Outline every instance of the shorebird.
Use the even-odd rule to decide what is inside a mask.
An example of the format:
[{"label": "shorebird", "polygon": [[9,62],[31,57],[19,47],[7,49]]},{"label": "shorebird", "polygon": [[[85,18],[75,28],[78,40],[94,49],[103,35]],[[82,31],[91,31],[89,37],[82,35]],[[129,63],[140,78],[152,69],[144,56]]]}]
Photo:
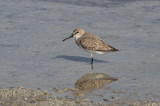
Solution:
[{"label": "shorebird", "polygon": [[93,54],[104,54],[108,52],[112,52],[119,51],[119,50],[109,45],[103,40],[99,37],[91,33],[85,31],[85,30],[81,28],[78,28],[74,29],[72,34],[68,37],[63,40],[64,41],[70,38],[74,37],[75,39],[76,44],[82,49],[87,52],[90,53],[91,57],[91,63],[93,69]]}]

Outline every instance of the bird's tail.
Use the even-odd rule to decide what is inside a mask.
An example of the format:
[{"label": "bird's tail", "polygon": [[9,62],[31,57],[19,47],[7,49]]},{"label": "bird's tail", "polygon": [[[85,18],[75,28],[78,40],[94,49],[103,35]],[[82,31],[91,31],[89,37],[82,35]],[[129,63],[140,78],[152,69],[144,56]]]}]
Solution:
[{"label": "bird's tail", "polygon": [[119,50],[109,45],[107,45],[111,48],[110,49],[109,51],[114,52],[119,51]]}]

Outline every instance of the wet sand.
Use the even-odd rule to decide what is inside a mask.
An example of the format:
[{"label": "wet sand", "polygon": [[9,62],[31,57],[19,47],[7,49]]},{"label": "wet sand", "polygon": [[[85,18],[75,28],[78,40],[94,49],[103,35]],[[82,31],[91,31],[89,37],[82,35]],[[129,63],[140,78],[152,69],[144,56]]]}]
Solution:
[{"label": "wet sand", "polygon": [[32,89],[21,87],[17,87],[19,88],[12,88],[0,89],[0,104],[4,106],[54,106],[72,106],[79,105],[83,106],[88,105],[97,105],[97,106],[101,105],[102,106],[106,104],[100,103],[96,103],[88,102],[87,100],[83,99],[76,99],[62,98],[55,97],[54,94],[48,92],[40,89]]},{"label": "wet sand", "polygon": [[0,89],[0,104],[3,106],[108,106],[106,105],[111,106],[127,105],[140,106],[138,105],[145,106],[159,106],[160,104],[160,103],[148,101],[135,101],[131,99],[127,98],[123,100],[121,100],[110,102],[108,102],[108,104],[106,99],[104,99],[104,102],[101,102],[95,103],[84,98],[82,99],[78,98],[80,99],[63,98],[55,97],[56,96],[52,93],[48,93],[50,92],[39,89],[41,88],[35,89],[33,89],[21,87],[16,87],[18,88],[8,88]]}]

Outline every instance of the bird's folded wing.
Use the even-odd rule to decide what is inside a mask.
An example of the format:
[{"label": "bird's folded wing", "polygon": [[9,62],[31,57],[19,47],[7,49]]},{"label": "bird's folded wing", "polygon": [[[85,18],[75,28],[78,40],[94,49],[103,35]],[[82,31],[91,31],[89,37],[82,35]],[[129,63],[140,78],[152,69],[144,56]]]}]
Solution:
[{"label": "bird's folded wing", "polygon": [[115,48],[114,48],[106,43],[101,39],[99,38],[100,39],[94,38],[84,37],[86,38],[80,39],[79,38],[79,42],[81,46],[85,49],[99,51],[104,51],[105,52],[110,51],[114,51]]}]

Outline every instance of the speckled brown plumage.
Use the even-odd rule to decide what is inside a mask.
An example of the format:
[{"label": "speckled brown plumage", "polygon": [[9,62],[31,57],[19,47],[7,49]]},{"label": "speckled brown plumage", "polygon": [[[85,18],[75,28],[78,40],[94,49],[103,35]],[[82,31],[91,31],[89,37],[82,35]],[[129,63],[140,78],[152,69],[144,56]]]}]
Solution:
[{"label": "speckled brown plumage", "polygon": [[97,51],[110,52],[119,51],[113,47],[109,45],[99,37],[92,34],[88,32],[87,32],[83,34],[84,35],[80,37],[77,41],[84,49],[93,50]]}]

